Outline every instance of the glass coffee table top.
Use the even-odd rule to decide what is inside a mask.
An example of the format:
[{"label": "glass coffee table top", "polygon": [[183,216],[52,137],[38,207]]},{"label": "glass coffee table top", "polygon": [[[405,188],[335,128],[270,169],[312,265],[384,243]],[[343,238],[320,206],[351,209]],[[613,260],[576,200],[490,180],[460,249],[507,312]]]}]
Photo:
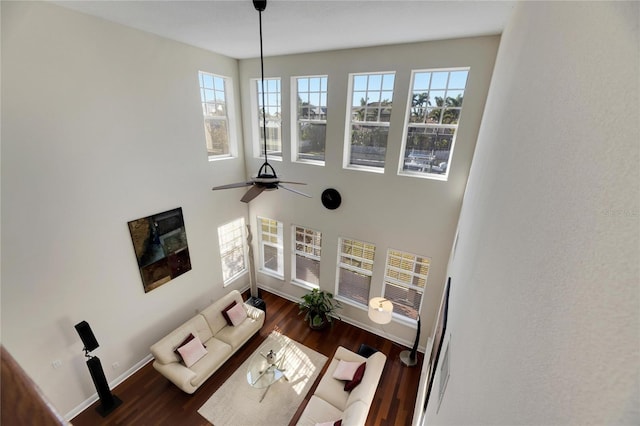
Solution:
[{"label": "glass coffee table top", "polygon": [[247,381],[252,387],[259,388],[266,388],[284,377],[284,365],[285,349],[280,345],[276,344],[271,346],[268,351],[261,351],[255,354],[249,363],[247,374]]}]

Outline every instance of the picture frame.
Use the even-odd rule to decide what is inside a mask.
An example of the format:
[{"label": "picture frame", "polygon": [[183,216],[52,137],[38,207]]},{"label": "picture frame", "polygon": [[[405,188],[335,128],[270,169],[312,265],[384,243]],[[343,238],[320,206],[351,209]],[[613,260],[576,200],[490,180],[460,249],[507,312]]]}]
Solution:
[{"label": "picture frame", "polygon": [[191,266],[185,226],[181,207],[128,222],[129,229],[145,293],[155,289],[190,270]]}]

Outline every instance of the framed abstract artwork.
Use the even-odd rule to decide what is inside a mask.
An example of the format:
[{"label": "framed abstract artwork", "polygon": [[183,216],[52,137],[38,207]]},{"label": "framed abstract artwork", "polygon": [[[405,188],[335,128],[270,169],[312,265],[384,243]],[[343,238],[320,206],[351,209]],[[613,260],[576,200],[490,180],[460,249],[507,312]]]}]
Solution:
[{"label": "framed abstract artwork", "polygon": [[145,292],[148,292],[160,286],[190,270],[191,266],[185,226],[181,207],[168,211],[128,222],[129,229]]}]

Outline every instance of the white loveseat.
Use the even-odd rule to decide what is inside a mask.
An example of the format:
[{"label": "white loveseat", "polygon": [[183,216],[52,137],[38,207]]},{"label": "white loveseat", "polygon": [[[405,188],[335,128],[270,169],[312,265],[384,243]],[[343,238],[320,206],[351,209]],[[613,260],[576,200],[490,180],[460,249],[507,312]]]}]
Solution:
[{"label": "white loveseat", "polygon": [[[153,367],[182,390],[187,393],[191,394],[261,328],[264,323],[265,315],[263,311],[244,303],[241,295],[236,289],[229,293],[174,330],[158,342],[151,346],[150,350],[154,358]],[[191,334],[198,337],[205,347],[207,353],[190,367],[187,367],[175,349]],[[246,318],[241,319],[241,322],[234,326],[228,324],[222,312],[234,301],[246,311]]]},{"label": "white loveseat", "polygon": [[[310,399],[297,424],[301,426],[308,426],[341,420],[341,426],[361,426],[365,425],[369,410],[379,383],[386,361],[386,355],[377,351],[368,358],[359,355],[339,345],[326,372],[323,376],[314,394]],[[333,377],[340,360],[351,362],[366,362],[366,367],[361,383],[349,392],[344,390],[345,381],[336,379]]]}]

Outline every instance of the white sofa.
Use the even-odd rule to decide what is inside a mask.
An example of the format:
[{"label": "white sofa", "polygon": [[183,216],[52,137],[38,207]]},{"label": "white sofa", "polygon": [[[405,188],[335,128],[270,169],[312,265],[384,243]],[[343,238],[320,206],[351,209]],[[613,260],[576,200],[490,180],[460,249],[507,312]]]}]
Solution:
[{"label": "white sofa", "polygon": [[[191,394],[261,328],[265,320],[265,313],[261,310],[244,303],[241,295],[236,289],[229,293],[180,326],[158,342],[151,346],[150,350],[154,358],[153,367],[182,390],[187,393]],[[187,367],[175,351],[190,333],[197,336],[204,345],[207,353],[190,367]],[[242,322],[234,326],[228,324],[221,311],[234,301],[242,306],[247,315]]]},{"label": "white sofa", "polygon": [[[381,352],[376,352],[368,358],[363,357],[339,345],[327,370],[323,376],[314,394],[310,399],[297,424],[301,426],[312,426],[323,423],[341,421],[341,426],[361,426],[365,425],[369,410],[379,383],[386,361],[386,355]],[[333,375],[340,360],[352,362],[367,362],[362,382],[349,392],[344,390],[345,381],[334,379]]]}]

